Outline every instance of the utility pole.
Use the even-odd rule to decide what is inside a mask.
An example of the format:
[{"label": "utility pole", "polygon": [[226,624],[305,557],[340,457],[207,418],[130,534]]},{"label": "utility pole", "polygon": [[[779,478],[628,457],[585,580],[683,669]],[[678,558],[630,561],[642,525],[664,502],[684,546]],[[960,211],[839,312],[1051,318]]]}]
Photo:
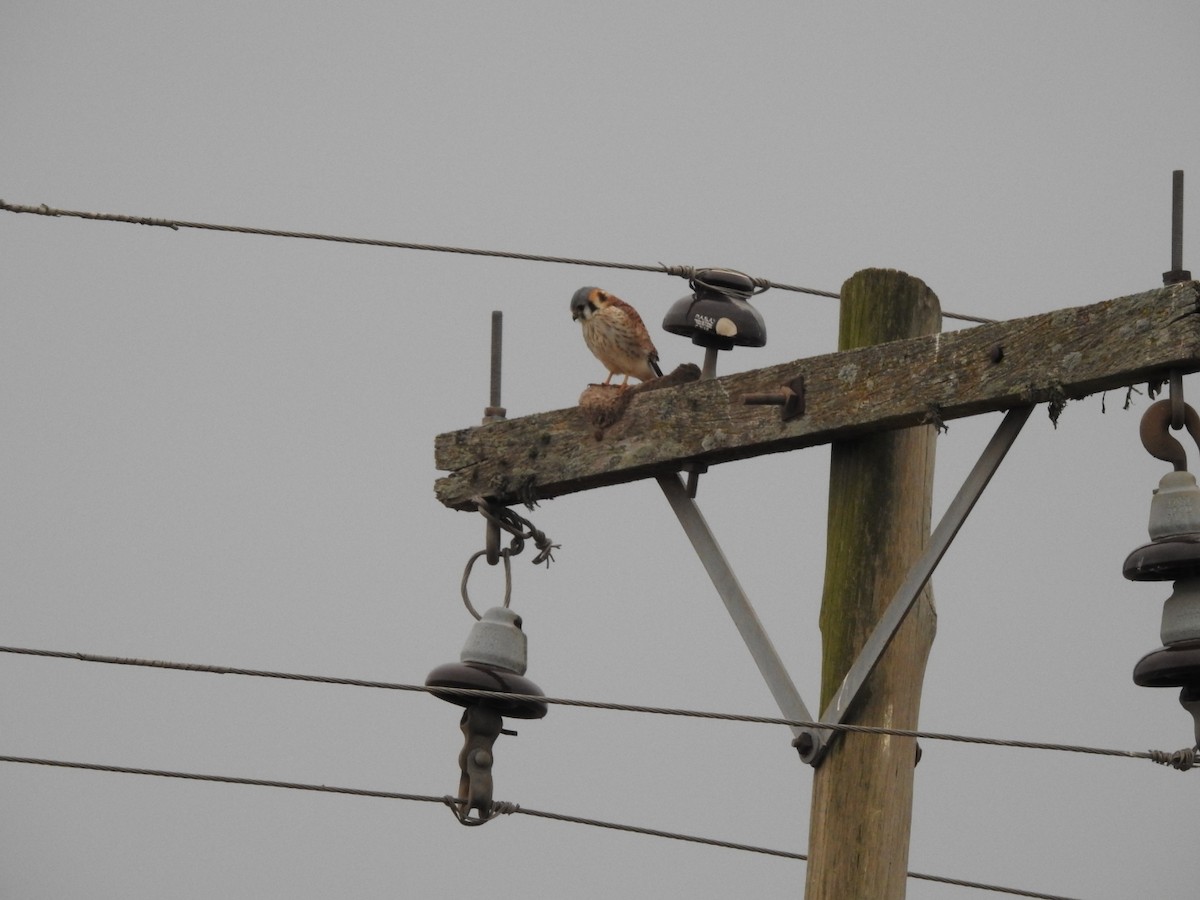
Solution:
[{"label": "utility pole", "polygon": [[[922,425],[832,442],[825,581],[820,619],[823,642],[821,709],[825,709],[929,536],[936,433],[934,425]],[[844,900],[852,897],[892,900],[905,897],[916,747],[914,739],[845,732],[815,771],[805,900]],[[941,318],[937,296],[920,280],[893,270],[867,269],[851,277],[842,288],[839,351],[940,332]],[[916,730],[923,674],[937,624],[931,589],[927,585],[867,681],[851,714],[857,724]]]},{"label": "utility pole", "polygon": [[[680,471],[829,443],[832,448],[828,554],[821,624],[824,640],[821,700],[824,723],[844,675],[859,668],[859,648],[875,644],[874,630],[885,607],[891,612],[927,552],[940,546],[941,523],[930,538],[930,491],[937,424],[958,418],[1006,410],[1005,422],[963,486],[959,525],[1034,404],[1047,403],[1055,417],[1067,400],[1200,371],[1200,282],[1172,279],[1161,289],[941,334],[938,300],[921,281],[895,271],[865,270],[844,285],[840,349],[832,353],[710,379],[682,382],[667,375],[656,388],[629,392],[628,402],[602,422],[575,407],[497,421],[435,437],[436,499],[451,509],[476,510],[480,496],[499,506],[547,499],[647,478],[675,484]],[[797,743],[802,758],[815,764],[806,900],[889,899],[904,897],[916,747],[913,739],[845,732],[833,735],[810,754]],[[931,595],[911,588],[917,598],[862,687],[846,699],[846,711],[855,723],[909,730],[916,726],[924,669],[936,625]],[[675,504],[689,502],[681,486],[667,495]],[[824,741],[819,725],[804,739]]]}]

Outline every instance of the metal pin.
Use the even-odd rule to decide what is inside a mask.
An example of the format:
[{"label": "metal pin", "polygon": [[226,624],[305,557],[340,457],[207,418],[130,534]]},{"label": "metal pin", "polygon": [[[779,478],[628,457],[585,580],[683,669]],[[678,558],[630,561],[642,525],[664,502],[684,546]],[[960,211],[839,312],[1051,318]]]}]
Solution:
[{"label": "metal pin", "polygon": [[[489,406],[485,408],[483,424],[505,420],[506,410],[501,405],[501,378],[503,315],[502,311],[496,310],[491,313],[490,379]],[[500,528],[494,520],[488,519],[485,526],[485,554],[488,565],[496,565],[501,558],[500,547]],[[507,575],[508,557],[504,556]]]},{"label": "metal pin", "polygon": [[1172,208],[1172,270],[1182,270],[1182,252],[1183,230],[1184,174],[1183,170],[1174,170],[1173,175]]},{"label": "metal pin", "polygon": [[[684,466],[683,470],[687,473],[686,492],[689,499],[695,499],[698,491],[699,476],[708,470],[706,465],[696,463]],[[716,375],[716,367],[719,350],[714,346],[707,346],[705,350],[704,360],[700,376],[701,381],[714,379]]]},{"label": "metal pin", "polygon": [[1182,254],[1183,238],[1184,170],[1174,170],[1173,175],[1172,200],[1172,233],[1171,270],[1162,274],[1164,286],[1191,280],[1191,272],[1183,269]]},{"label": "metal pin", "polygon": [[491,313],[491,344],[490,393],[490,404],[485,410],[484,423],[492,421],[504,420],[506,416],[506,410],[501,405],[501,374],[502,350],[503,313],[497,310]]}]

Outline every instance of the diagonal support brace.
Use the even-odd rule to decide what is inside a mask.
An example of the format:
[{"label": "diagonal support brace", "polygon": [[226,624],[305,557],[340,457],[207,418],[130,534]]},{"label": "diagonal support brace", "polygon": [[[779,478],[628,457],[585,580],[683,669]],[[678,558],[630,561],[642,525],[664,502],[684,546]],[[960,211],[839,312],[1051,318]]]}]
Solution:
[{"label": "diagonal support brace", "polygon": [[[666,496],[717,590],[776,702],[784,718],[798,722],[812,722],[813,718],[803,700],[694,500],[689,497],[687,490],[677,474],[658,476],[658,483]],[[794,724],[791,729],[798,740],[807,732],[806,728]]]},{"label": "diagonal support brace", "polygon": [[[1033,406],[1014,407],[1008,412],[931,535],[926,547],[893,597],[821,717],[820,725],[842,725],[863,685],[874,669],[912,606],[915,602],[1032,412]],[[801,728],[795,744],[803,760],[816,767],[827,752],[834,733],[830,728]]]}]

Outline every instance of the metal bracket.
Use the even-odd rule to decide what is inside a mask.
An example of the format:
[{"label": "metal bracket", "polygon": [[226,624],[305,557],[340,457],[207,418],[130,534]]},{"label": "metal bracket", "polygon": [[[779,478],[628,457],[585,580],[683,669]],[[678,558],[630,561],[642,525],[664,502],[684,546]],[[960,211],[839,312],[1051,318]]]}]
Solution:
[{"label": "metal bracket", "polygon": [[[458,758],[461,772],[458,799],[461,807],[455,810],[460,822],[469,825],[481,824],[491,817],[493,802],[493,781],[491,773],[493,761],[493,745],[497,736],[503,732],[501,715],[497,710],[476,703],[464,710],[460,725],[464,738],[464,746]],[[478,810],[478,818],[472,819],[468,815],[472,809]]]},{"label": "metal bracket", "polygon": [[[793,721],[812,722],[813,718],[755,612],[698,507],[677,475],[658,476],[658,482],[711,579],[784,717]],[[807,730],[799,726],[791,726],[794,735],[798,738]]]},{"label": "metal bracket", "polygon": [[[816,726],[793,725],[794,743],[803,761],[816,767],[825,755],[836,731],[820,725],[842,725],[861,689],[935,569],[1032,412],[1033,406],[1011,408],[931,535],[928,544],[897,591]],[[784,717],[797,723],[814,721],[700,511],[677,475],[671,474],[657,479],[728,611]]]},{"label": "metal bracket", "polygon": [[[1033,406],[1010,409],[931,535],[928,544],[891,600],[821,717],[820,725],[841,725],[868,678],[951,543],[1031,414]],[[827,752],[833,733],[830,729],[805,729],[795,742],[802,759],[815,767]]]}]

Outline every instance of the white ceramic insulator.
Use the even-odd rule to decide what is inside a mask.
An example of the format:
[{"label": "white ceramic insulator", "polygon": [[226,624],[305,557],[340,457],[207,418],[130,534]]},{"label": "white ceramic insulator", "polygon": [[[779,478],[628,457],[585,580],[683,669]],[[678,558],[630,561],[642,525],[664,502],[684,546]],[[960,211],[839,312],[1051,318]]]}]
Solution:
[{"label": "white ceramic insulator", "polygon": [[1170,536],[1200,532],[1200,490],[1194,477],[1189,471],[1173,471],[1164,476],[1152,498],[1148,533],[1153,541]]},{"label": "white ceramic insulator", "polygon": [[1164,603],[1160,636],[1164,645],[1200,639],[1200,576],[1177,580],[1174,584],[1174,591]]},{"label": "white ceramic insulator", "polygon": [[527,638],[520,626],[520,617],[510,609],[503,607],[495,607],[487,610],[472,628],[460,655],[461,662],[496,667],[523,676],[527,667]]}]

